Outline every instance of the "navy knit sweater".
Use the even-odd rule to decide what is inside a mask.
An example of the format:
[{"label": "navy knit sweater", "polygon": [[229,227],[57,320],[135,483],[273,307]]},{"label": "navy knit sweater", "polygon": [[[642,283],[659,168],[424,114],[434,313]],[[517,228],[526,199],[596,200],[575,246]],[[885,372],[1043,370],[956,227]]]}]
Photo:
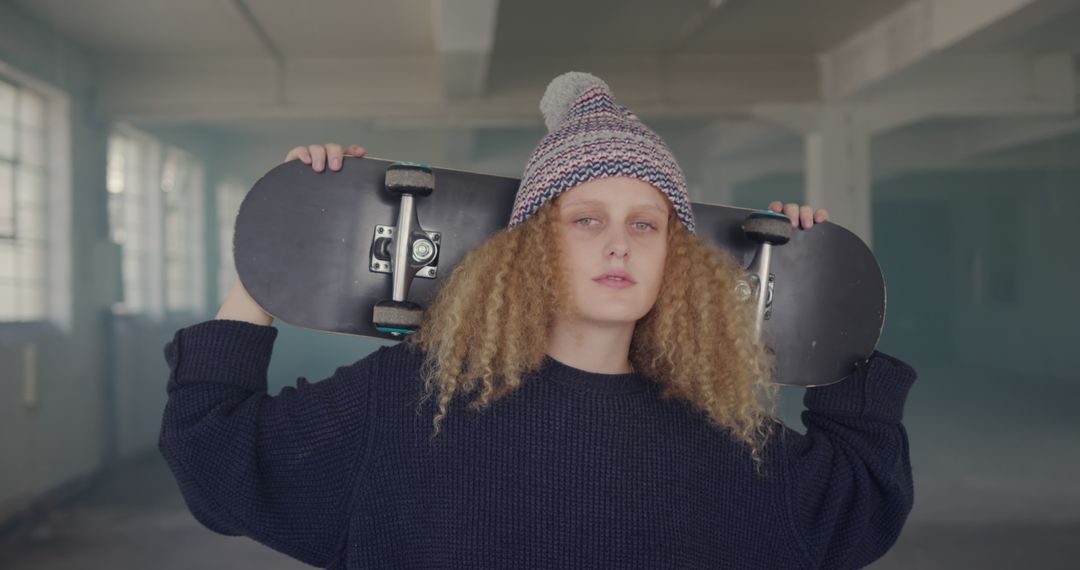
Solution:
[{"label": "navy knit sweater", "polygon": [[277,328],[217,319],[180,329],[164,349],[171,374],[159,445],[194,516],[207,527],[225,535],[245,535],[311,565],[342,568],[858,568],[882,556],[895,543],[914,501],[907,435],[901,423],[904,401],[917,373],[906,363],[879,352],[841,383],[805,390],[805,435],[784,427],[766,450],[764,476],[756,474],[748,451],[684,400],[659,398],[659,386],[638,374],[592,374],[548,358],[542,370],[526,377],[523,387],[478,413],[465,407],[471,397],[454,400],[438,437],[431,439],[435,397],[419,406],[421,352],[405,343],[379,350],[314,384],[303,378],[274,397],[267,394],[267,372]]}]

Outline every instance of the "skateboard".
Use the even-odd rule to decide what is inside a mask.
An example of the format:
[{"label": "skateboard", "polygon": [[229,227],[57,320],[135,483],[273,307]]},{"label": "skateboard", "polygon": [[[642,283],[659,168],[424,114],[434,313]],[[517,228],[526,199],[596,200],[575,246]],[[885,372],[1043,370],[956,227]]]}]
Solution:
[{"label": "skateboard", "polygon": [[[293,326],[332,333],[379,338],[400,338],[418,328],[423,307],[433,299],[440,282],[470,250],[507,225],[520,180],[366,157],[345,157],[340,171],[316,172],[298,159],[279,165],[262,177],[245,196],[235,221],[234,258],[240,282],[266,313]],[[776,356],[776,383],[795,386],[821,386],[841,381],[876,349],[885,318],[886,290],[880,267],[866,243],[842,226],[826,221],[808,231],[794,230],[787,216],[767,211],[693,203],[698,235],[731,252],[748,271],[738,284],[737,294],[757,309],[756,331]]]}]

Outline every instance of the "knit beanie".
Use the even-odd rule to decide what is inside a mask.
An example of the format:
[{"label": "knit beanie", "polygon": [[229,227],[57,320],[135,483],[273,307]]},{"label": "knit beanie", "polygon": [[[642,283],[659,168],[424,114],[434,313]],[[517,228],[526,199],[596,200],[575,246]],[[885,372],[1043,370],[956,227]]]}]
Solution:
[{"label": "knit beanie", "polygon": [[678,217],[691,233],[696,230],[684,174],[663,140],[640,121],[633,112],[615,102],[612,92],[604,81],[588,73],[568,72],[555,78],[548,86],[539,106],[549,131],[529,158],[514,203],[509,228],[519,225],[535,213],[548,201],[578,185],[599,178],[622,176],[638,179],[658,188],[671,202]]}]

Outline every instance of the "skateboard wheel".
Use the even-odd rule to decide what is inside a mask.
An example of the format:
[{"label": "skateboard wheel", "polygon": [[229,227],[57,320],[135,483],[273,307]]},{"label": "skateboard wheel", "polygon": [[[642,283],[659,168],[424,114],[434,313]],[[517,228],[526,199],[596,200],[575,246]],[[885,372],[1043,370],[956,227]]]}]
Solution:
[{"label": "skateboard wheel", "polygon": [[385,188],[391,193],[397,195],[410,194],[421,197],[426,197],[434,191],[434,176],[432,170],[424,164],[400,162],[391,165],[387,168],[385,178]]},{"label": "skateboard wheel", "polygon": [[379,332],[391,334],[395,336],[401,336],[414,333],[419,327],[424,310],[418,305],[407,301],[384,300],[377,303],[373,311],[373,323]]},{"label": "skateboard wheel", "polygon": [[764,242],[774,245],[784,245],[791,239],[792,231],[790,219],[785,215],[769,212],[752,212],[742,224],[742,229],[749,238],[757,242]]}]

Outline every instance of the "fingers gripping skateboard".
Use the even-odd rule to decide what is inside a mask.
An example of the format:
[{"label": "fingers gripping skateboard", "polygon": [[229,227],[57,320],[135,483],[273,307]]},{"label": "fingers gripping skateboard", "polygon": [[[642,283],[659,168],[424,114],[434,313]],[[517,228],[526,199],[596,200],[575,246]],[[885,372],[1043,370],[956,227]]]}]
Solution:
[{"label": "fingers gripping skateboard", "polygon": [[440,236],[435,232],[426,232],[420,226],[415,207],[415,198],[429,196],[434,190],[434,175],[429,167],[414,163],[394,163],[386,169],[385,187],[388,192],[400,198],[397,225],[393,227],[378,226],[372,247],[372,271],[392,273],[392,299],[377,302],[373,310],[373,323],[378,331],[396,336],[401,336],[415,332],[420,324],[423,311],[421,306],[406,299],[414,277],[434,278],[436,273]]}]

